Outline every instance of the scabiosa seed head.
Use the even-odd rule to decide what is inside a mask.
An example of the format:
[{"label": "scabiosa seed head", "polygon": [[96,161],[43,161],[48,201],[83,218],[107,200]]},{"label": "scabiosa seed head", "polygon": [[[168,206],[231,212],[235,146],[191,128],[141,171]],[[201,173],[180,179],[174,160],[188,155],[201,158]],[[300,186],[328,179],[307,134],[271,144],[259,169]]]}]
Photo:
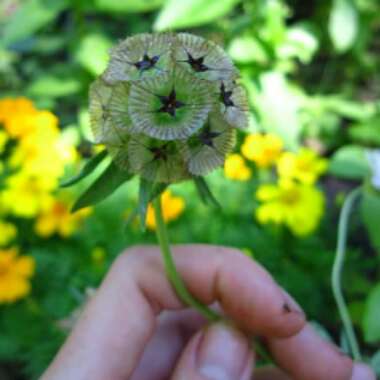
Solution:
[{"label": "scabiosa seed head", "polygon": [[234,146],[236,128],[245,128],[248,124],[248,108],[246,94],[242,86],[238,83],[239,75],[231,60],[219,45],[200,37],[186,33],[174,34],[169,33],[157,34],[149,34],[145,33],[128,38],[112,49],[109,65],[103,75],[93,83],[90,89],[90,116],[92,129],[96,143],[104,144],[117,166],[152,182],[172,183],[203,175],[223,165],[226,156]]}]

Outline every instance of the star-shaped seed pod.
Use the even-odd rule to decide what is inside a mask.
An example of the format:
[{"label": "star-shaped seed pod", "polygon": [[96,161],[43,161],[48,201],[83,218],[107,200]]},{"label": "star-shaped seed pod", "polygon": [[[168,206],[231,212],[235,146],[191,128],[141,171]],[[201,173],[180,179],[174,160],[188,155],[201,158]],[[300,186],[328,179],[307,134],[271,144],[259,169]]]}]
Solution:
[{"label": "star-shaped seed pod", "polygon": [[190,172],[194,175],[198,176],[205,175],[217,168],[223,165],[226,155],[231,151],[235,144],[236,130],[232,128],[223,118],[221,114],[217,111],[213,111],[209,116],[208,121],[202,129],[185,141],[181,143],[181,150]]},{"label": "star-shaped seed pod", "polygon": [[217,100],[217,88],[215,83],[196,78],[186,71],[178,67],[173,72],[169,73],[165,73],[158,77],[147,78],[131,85],[128,110],[132,120],[133,125],[131,129],[132,133],[142,133],[154,138],[165,140],[185,139],[203,126],[211,109]]},{"label": "star-shaped seed pod", "polygon": [[108,83],[113,84],[122,81],[134,81],[149,77],[160,76],[162,73],[170,71],[173,63],[172,56],[172,45],[174,40],[174,36],[168,33],[158,34],[153,34],[143,33],[126,39],[111,50],[111,56],[109,64],[103,76],[104,80]]},{"label": "star-shaped seed pod", "polygon": [[177,36],[174,54],[176,63],[198,77],[209,80],[231,80],[237,77],[238,73],[231,60],[221,47],[216,44],[201,37],[186,33],[181,33]]},{"label": "star-shaped seed pod", "polygon": [[148,137],[144,135],[138,135],[131,138],[128,145],[128,150],[130,170],[135,173],[140,175],[144,178],[153,182],[157,182],[172,183],[191,178],[191,175],[188,170],[184,160],[179,151],[177,142],[171,141],[162,141]]}]

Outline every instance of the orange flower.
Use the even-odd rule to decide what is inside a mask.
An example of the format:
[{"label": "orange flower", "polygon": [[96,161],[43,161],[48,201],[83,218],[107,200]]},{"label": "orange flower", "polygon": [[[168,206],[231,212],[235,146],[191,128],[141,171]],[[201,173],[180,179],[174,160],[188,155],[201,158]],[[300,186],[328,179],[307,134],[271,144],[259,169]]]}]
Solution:
[{"label": "orange flower", "polygon": [[28,295],[31,289],[30,280],[35,271],[35,262],[32,257],[24,256],[18,256],[18,251],[14,248],[0,251],[0,303],[12,303]]}]

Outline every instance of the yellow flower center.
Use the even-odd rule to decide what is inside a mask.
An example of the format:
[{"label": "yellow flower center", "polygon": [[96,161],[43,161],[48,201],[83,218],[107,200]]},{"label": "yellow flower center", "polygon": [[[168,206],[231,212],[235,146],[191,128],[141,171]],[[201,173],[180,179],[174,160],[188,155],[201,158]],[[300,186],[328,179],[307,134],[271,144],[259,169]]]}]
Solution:
[{"label": "yellow flower center", "polygon": [[283,191],[280,197],[282,202],[288,205],[293,205],[299,202],[300,198],[300,192],[295,188],[291,188],[293,189],[288,189]]}]

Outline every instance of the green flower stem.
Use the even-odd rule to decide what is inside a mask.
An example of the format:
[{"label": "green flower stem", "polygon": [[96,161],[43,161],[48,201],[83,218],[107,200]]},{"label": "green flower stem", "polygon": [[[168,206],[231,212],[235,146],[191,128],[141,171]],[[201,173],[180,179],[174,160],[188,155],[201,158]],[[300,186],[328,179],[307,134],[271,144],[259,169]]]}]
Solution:
[{"label": "green flower stem", "polygon": [[361,356],[358,343],[355,334],[350,316],[344,298],[341,285],[341,277],[345,258],[347,238],[347,232],[350,214],[353,206],[358,197],[361,195],[361,187],[355,189],[346,197],[340,215],[338,229],[338,239],[335,259],[332,272],[332,288],[339,312],[347,337],[350,348],[354,359],[361,362]]},{"label": "green flower stem", "polygon": [[156,232],[162,255],[166,272],[168,277],[178,296],[184,303],[196,309],[211,322],[221,320],[221,316],[193,297],[186,287],[176,268],[170,249],[169,241],[166,226],[162,215],[161,200],[161,196],[158,196],[152,201],[154,210],[156,223]]}]

